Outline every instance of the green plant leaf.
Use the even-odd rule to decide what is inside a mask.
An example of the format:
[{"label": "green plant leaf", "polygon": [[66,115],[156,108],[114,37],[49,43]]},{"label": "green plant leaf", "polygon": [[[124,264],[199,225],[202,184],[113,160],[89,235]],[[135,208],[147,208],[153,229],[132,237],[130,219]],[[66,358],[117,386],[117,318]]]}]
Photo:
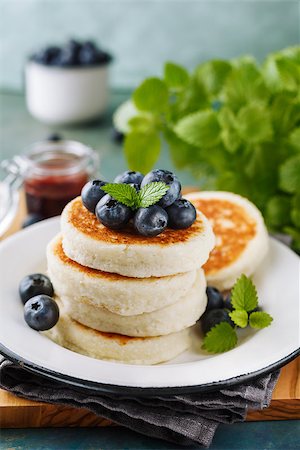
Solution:
[{"label": "green plant leaf", "polygon": [[183,67],[177,64],[170,62],[166,62],[164,68],[164,79],[169,88],[177,90],[177,89],[181,89],[184,88],[187,84],[189,80],[189,74],[187,70]]},{"label": "green plant leaf", "polygon": [[202,348],[207,351],[211,353],[222,353],[230,350],[234,348],[237,344],[238,338],[235,330],[226,322],[222,322],[215,326],[208,332],[204,338]]},{"label": "green plant leaf", "polygon": [[155,121],[152,115],[147,115],[143,114],[145,115],[140,115],[132,118],[129,120],[128,125],[131,131],[144,132],[146,133],[155,131]]},{"label": "green plant leaf", "polygon": [[138,193],[139,203],[139,207],[146,208],[158,202],[165,194],[169,188],[165,183],[161,182],[153,182],[144,186]]},{"label": "green plant leaf", "polygon": [[272,136],[273,132],[269,113],[267,109],[258,104],[251,104],[242,108],[239,112],[237,118],[238,127],[238,131],[242,139],[243,139],[247,142],[257,143],[269,140],[273,137]]},{"label": "green plant leaf", "polygon": [[127,160],[128,165],[130,170],[139,171],[143,173],[146,173],[152,169],[158,158],[160,153],[161,144],[160,139],[158,133],[153,132],[151,133],[146,133],[135,131],[133,131],[126,135],[124,146],[125,155]]},{"label": "green plant leaf", "polygon": [[224,94],[227,104],[233,111],[237,111],[246,104],[250,102],[258,102],[265,103],[268,101],[270,94],[265,84],[264,80],[255,63],[248,60],[243,61],[241,60],[240,64],[236,64],[236,65],[228,76],[224,88]]},{"label": "green plant leaf", "polygon": [[108,183],[100,188],[116,200],[129,207],[135,209],[138,202],[138,195],[135,188],[129,184]]},{"label": "green plant leaf", "polygon": [[245,328],[248,324],[248,316],[247,311],[243,310],[235,310],[231,312],[230,311],[229,315],[233,322],[238,326],[242,328]]},{"label": "green plant leaf", "polygon": [[200,82],[204,85],[208,95],[213,96],[211,97],[218,95],[221,90],[222,89],[227,78],[232,69],[230,62],[223,60],[211,60],[203,63],[196,68],[196,74]]},{"label": "green plant leaf", "polygon": [[300,72],[299,63],[288,57],[281,54],[275,54],[268,57],[264,65],[263,70],[264,75],[266,82],[272,90],[277,91],[282,91],[282,90],[294,92],[299,92],[300,84]]},{"label": "green plant leaf", "polygon": [[289,223],[289,219],[291,206],[291,201],[290,197],[282,195],[278,195],[271,198],[268,202],[266,207],[265,216],[267,224],[272,228],[279,228]]},{"label": "green plant leaf", "polygon": [[248,312],[254,309],[258,306],[258,299],[255,285],[254,284],[251,279],[246,276],[247,275],[242,274],[240,278],[236,281],[232,289],[231,296],[231,302],[234,309],[239,310],[244,310]]},{"label": "green plant leaf", "polygon": [[291,134],[290,133],[289,140],[291,144],[296,150],[300,152],[300,127],[296,128],[295,128]]},{"label": "green plant leaf", "polygon": [[272,323],[273,319],[269,314],[263,311],[258,311],[260,312],[254,312],[250,314],[249,319],[249,324],[252,328],[259,329],[267,327]]},{"label": "green plant leaf", "polygon": [[219,122],[222,128],[221,135],[223,141],[226,149],[231,153],[236,152],[239,147],[241,143],[241,139],[237,131],[237,123],[236,118],[232,111],[229,108],[225,107],[221,109],[221,110],[218,116]]},{"label": "green plant leaf", "polygon": [[300,103],[295,100],[295,95],[290,92],[283,92],[275,95],[270,106],[270,110],[273,127],[276,133],[284,136],[290,133],[294,128],[300,118]]},{"label": "green plant leaf", "polygon": [[291,193],[295,193],[300,191],[300,154],[292,157],[288,159],[285,163],[281,165],[279,172],[279,184],[281,189],[286,192]]},{"label": "green plant leaf", "polygon": [[161,113],[167,110],[168,106],[168,92],[166,84],[158,78],[153,77],[147,79],[134,91],[133,96],[133,100],[137,108],[142,111],[148,111],[152,113]]},{"label": "green plant leaf", "polygon": [[200,147],[207,148],[215,146],[220,142],[220,126],[216,117],[216,113],[209,111],[203,111],[188,115],[179,121],[174,128],[175,133],[184,141],[192,145]]}]

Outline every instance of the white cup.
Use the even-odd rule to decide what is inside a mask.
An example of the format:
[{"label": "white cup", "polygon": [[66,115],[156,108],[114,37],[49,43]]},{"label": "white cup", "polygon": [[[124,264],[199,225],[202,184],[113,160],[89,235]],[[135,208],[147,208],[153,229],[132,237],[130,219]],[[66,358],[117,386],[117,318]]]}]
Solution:
[{"label": "white cup", "polygon": [[108,64],[95,66],[83,67],[63,67],[47,66],[31,61],[26,64],[25,73],[25,77],[26,99],[27,107],[32,116],[41,121],[50,124],[58,125],[65,124],[72,124],[89,121],[100,117],[104,112],[106,108],[108,99]]}]

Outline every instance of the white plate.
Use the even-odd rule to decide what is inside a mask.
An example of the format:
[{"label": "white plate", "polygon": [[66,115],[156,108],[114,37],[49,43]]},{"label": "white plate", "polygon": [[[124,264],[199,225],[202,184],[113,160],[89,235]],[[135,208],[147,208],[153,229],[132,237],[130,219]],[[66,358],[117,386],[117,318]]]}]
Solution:
[{"label": "white plate", "polygon": [[289,248],[271,238],[269,255],[254,277],[262,307],[272,315],[274,320],[271,326],[260,331],[242,330],[237,348],[220,355],[200,354],[191,350],[164,364],[153,366],[132,365],[98,360],[81,355],[61,347],[27,326],[23,318],[23,307],[18,296],[18,282],[24,275],[39,271],[46,271],[45,249],[48,242],[59,230],[59,218],[54,218],[34,225],[12,236],[0,244],[0,351],[9,358],[22,363],[28,369],[65,382],[104,391],[141,394],[187,392],[210,389],[240,382],[270,371],[285,364],[298,354],[299,345],[299,258]]}]

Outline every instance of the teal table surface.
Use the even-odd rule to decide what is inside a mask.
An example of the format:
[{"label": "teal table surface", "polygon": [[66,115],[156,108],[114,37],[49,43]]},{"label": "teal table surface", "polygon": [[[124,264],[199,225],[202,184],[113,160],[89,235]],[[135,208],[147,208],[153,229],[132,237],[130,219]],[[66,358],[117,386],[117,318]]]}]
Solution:
[{"label": "teal table surface", "polygon": [[[113,142],[111,138],[112,114],[116,107],[131,95],[127,92],[112,92],[110,106],[105,116],[102,120],[87,126],[66,127],[60,128],[43,125],[32,118],[27,112],[23,95],[3,91],[0,95],[0,159],[9,158],[23,151],[33,142],[46,138],[53,131],[61,133],[64,138],[78,140],[94,148],[101,155],[101,162],[100,173],[107,179],[111,179],[118,173],[126,168],[126,163],[123,157],[121,146]],[[85,428],[31,429],[3,429],[0,433],[0,449],[20,449],[24,450],[41,449],[53,449],[57,450],[70,449],[123,449],[137,450],[142,449],[177,449],[181,447],[143,436],[123,428],[114,427],[112,428]],[[295,421],[285,421],[281,422],[268,422],[242,423],[231,425],[220,425],[210,449],[235,450],[258,450],[271,449],[294,450],[299,449],[300,423]],[[157,167],[174,168],[165,147]],[[180,177],[184,183],[193,185],[193,181],[188,174],[181,172]]]},{"label": "teal table surface", "polygon": [[[67,449],[88,450],[157,450],[172,449],[197,448],[201,447],[183,447],[141,435],[127,429],[118,427],[107,427],[105,428],[94,428],[24,429],[7,429],[1,430],[1,440],[0,449],[7,450],[17,449],[24,450],[63,450]],[[300,421],[279,421],[275,422],[252,422],[229,425],[220,425],[217,431],[210,449],[215,450],[293,450],[300,449]]]}]

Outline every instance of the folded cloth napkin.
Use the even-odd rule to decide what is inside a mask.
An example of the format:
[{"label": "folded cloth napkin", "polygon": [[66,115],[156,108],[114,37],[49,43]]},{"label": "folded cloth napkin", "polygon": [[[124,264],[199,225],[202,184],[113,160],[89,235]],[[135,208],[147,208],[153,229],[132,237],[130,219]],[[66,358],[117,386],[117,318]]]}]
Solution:
[{"label": "folded cloth napkin", "polygon": [[26,370],[19,365],[3,358],[0,362],[0,388],[7,390],[17,395],[28,399],[89,409],[98,415],[143,434],[182,445],[201,445],[205,447],[209,447],[219,423],[231,423],[244,420],[248,409],[261,409],[269,405],[273,391],[279,375],[279,371],[274,372],[246,383],[211,392],[168,396],[136,397],[108,394],[100,394],[87,389],[77,389],[64,383],[48,379],[38,374]]}]

